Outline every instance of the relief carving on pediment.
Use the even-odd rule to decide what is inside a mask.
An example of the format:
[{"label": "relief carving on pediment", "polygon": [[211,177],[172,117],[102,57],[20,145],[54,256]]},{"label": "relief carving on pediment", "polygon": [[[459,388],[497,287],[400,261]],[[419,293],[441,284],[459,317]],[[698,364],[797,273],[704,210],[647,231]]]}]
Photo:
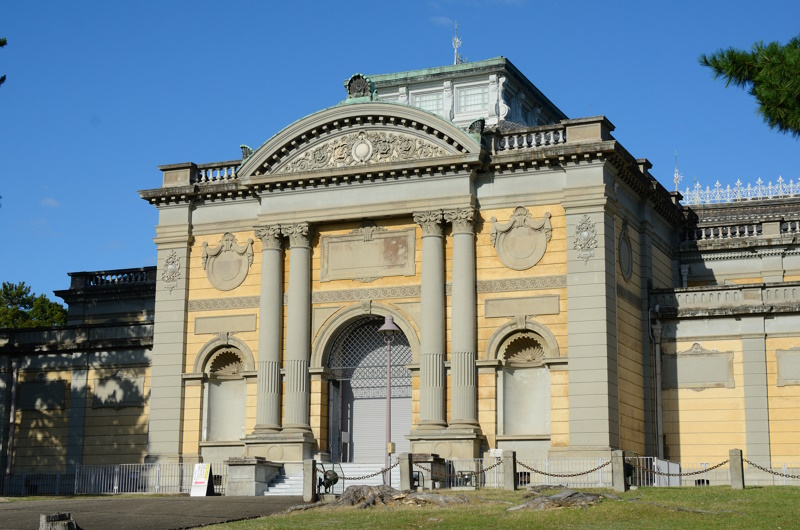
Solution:
[{"label": "relief carving on pediment", "polygon": [[408,160],[426,159],[445,156],[448,154],[445,149],[429,141],[411,135],[378,131],[360,131],[341,136],[302,151],[276,170],[280,173],[292,173],[333,168],[377,164]]},{"label": "relief carving on pediment", "polygon": [[507,267],[514,270],[525,270],[530,268],[540,261],[545,254],[547,243],[551,238],[552,231],[549,212],[547,212],[542,220],[534,220],[527,209],[523,207],[516,207],[509,221],[505,223],[499,223],[495,217],[491,218],[492,225],[490,235],[492,245],[496,248],[499,260]]},{"label": "relief carving on pediment", "polygon": [[220,291],[229,291],[241,285],[248,273],[249,268],[253,262],[253,240],[249,238],[245,245],[239,245],[235,236],[231,233],[225,233],[217,247],[211,249],[205,241],[203,245],[202,264],[210,283]]}]

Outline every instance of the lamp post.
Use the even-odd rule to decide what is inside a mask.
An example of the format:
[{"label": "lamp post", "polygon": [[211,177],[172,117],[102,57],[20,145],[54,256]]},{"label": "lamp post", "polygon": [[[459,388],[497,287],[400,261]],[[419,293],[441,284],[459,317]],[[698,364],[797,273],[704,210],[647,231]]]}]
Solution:
[{"label": "lamp post", "polygon": [[[383,336],[387,346],[387,366],[386,389],[386,431],[385,435],[386,441],[386,450],[385,467],[390,468],[391,442],[391,344],[396,333],[401,331],[394,322],[392,316],[386,316],[384,324],[378,331]],[[391,486],[391,472],[387,470],[384,477],[384,484]]]}]

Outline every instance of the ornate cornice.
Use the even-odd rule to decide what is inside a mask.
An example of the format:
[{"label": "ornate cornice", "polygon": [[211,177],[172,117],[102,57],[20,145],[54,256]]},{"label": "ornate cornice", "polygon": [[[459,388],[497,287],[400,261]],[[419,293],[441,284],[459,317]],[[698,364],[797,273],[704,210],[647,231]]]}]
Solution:
[{"label": "ornate cornice", "polygon": [[453,234],[468,234],[472,235],[474,232],[473,222],[474,218],[475,210],[474,208],[463,208],[461,209],[448,210],[444,212],[444,220],[452,225]]},{"label": "ornate cornice", "polygon": [[265,226],[256,228],[254,232],[255,236],[261,240],[262,244],[262,250],[281,250],[281,225],[267,225]]},{"label": "ornate cornice", "polygon": [[432,211],[414,212],[413,217],[414,222],[420,225],[422,229],[422,236],[442,236],[442,225],[441,227],[443,213],[442,210],[430,210]]},{"label": "ornate cornice", "polygon": [[281,228],[281,233],[290,240],[290,248],[299,247],[310,247],[310,243],[312,236],[312,230],[309,223],[297,223],[289,225],[283,225]]}]

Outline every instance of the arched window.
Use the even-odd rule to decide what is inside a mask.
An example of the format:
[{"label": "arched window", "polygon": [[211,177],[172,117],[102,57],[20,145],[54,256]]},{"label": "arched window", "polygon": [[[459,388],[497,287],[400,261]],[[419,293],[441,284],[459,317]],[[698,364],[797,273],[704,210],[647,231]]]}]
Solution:
[{"label": "arched window", "polygon": [[245,437],[246,382],[242,374],[244,367],[243,357],[238,348],[230,346],[223,346],[213,353],[208,359],[204,370],[205,374],[203,429],[203,441],[234,441]]}]

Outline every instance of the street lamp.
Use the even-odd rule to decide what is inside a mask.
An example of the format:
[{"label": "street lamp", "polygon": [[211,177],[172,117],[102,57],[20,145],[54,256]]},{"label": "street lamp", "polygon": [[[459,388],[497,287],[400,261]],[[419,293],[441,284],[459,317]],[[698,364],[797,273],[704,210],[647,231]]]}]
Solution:
[{"label": "street lamp", "polygon": [[[387,366],[386,389],[386,450],[385,467],[390,468],[391,442],[391,344],[396,333],[401,331],[394,322],[392,316],[386,316],[384,324],[378,331],[383,336],[387,346]],[[384,477],[384,484],[391,486],[391,473],[387,470]]]}]

